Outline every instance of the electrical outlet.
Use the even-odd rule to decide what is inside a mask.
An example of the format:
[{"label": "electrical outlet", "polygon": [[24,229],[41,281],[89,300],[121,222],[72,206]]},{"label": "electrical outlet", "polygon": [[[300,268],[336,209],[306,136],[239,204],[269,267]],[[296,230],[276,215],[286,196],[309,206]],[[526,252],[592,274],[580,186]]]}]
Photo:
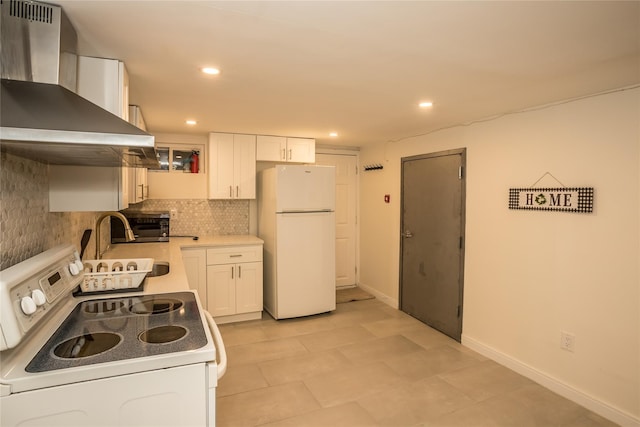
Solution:
[{"label": "electrical outlet", "polygon": [[176,219],[178,218],[178,213],[177,209],[171,209],[170,212],[170,218],[175,220]]},{"label": "electrical outlet", "polygon": [[560,344],[560,348],[568,351],[573,352],[575,351],[575,335],[563,331],[562,333],[561,331]]}]

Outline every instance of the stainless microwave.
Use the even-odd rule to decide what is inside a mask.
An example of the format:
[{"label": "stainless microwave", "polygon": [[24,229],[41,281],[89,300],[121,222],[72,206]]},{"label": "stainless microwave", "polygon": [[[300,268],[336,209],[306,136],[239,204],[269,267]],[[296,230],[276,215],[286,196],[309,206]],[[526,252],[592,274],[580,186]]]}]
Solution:
[{"label": "stainless microwave", "polygon": [[156,242],[169,242],[170,220],[170,212],[152,212],[148,211],[144,212],[129,212],[123,211],[123,213],[128,220],[134,234],[135,240],[130,242],[126,242],[124,230],[124,226],[121,221],[111,217],[111,243],[133,243]]}]

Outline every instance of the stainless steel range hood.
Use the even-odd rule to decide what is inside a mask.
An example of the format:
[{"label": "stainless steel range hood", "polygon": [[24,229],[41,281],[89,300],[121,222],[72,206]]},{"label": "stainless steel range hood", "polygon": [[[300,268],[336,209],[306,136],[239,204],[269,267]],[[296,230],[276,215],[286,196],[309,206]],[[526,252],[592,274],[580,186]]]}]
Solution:
[{"label": "stainless steel range hood", "polygon": [[141,166],[155,168],[159,167],[155,151],[154,137],[76,94],[76,81],[77,59],[76,53],[77,37],[75,31],[60,7],[31,1],[15,0],[0,0],[1,14],[1,48],[2,84],[0,96],[0,145],[3,151],[51,164],[102,166]]}]

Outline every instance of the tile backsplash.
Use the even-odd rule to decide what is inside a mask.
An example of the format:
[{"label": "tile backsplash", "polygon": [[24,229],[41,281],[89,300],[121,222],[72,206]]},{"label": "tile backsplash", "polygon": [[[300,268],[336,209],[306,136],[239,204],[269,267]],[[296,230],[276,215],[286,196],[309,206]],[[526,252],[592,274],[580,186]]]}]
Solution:
[{"label": "tile backsplash", "polygon": [[[1,209],[0,226],[0,271],[59,244],[66,243],[75,244],[79,251],[81,237],[85,229],[92,229],[99,212],[91,212],[49,213],[48,208],[48,167],[44,164],[2,152],[0,167],[1,171],[0,186]],[[87,255],[93,255],[95,243],[93,235],[87,250]]]},{"label": "tile backsplash", "polygon": [[[62,243],[72,243],[79,251],[81,238],[85,229],[93,229],[96,219],[102,212],[48,212],[48,165],[2,152],[0,167],[0,271]],[[149,200],[132,206],[133,209],[146,211],[175,210],[178,218],[172,219],[170,233],[174,235],[195,235],[199,236],[214,235],[249,234],[249,200],[209,200],[189,199],[187,200]],[[109,221],[106,220],[101,228],[101,247],[107,247],[109,236]],[[84,258],[93,258],[95,254],[95,229],[86,250]]]},{"label": "tile backsplash", "polygon": [[249,234],[249,200],[219,200],[197,199],[153,199],[131,206],[128,210],[145,211],[175,211],[175,215],[170,221],[170,235],[177,236],[199,236]]}]

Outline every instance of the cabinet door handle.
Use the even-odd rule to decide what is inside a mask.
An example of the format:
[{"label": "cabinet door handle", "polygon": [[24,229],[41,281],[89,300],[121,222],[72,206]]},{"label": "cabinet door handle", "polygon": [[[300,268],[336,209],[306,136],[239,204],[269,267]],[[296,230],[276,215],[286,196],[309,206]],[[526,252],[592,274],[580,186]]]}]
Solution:
[{"label": "cabinet door handle", "polygon": [[229,193],[229,197],[232,198],[233,196],[232,190],[232,186],[229,186],[229,191],[230,189]]},{"label": "cabinet door handle", "polygon": [[286,160],[286,150],[284,147],[282,150],[282,160]]},{"label": "cabinet door handle", "polygon": [[240,197],[239,196],[239,186],[236,186],[236,198]]},{"label": "cabinet door handle", "polygon": [[238,278],[241,279],[241,267],[242,266],[238,265]]},{"label": "cabinet door handle", "polygon": [[144,185],[142,184],[138,185],[141,187],[141,194],[140,199],[143,200],[144,198]]},{"label": "cabinet door handle", "polygon": [[234,279],[234,268],[232,265],[231,272],[231,278]]},{"label": "cabinet door handle", "polygon": [[242,257],[242,254],[233,254],[229,256],[232,258]]},{"label": "cabinet door handle", "polygon": [[289,160],[293,159],[292,158],[292,149],[289,149]]}]

